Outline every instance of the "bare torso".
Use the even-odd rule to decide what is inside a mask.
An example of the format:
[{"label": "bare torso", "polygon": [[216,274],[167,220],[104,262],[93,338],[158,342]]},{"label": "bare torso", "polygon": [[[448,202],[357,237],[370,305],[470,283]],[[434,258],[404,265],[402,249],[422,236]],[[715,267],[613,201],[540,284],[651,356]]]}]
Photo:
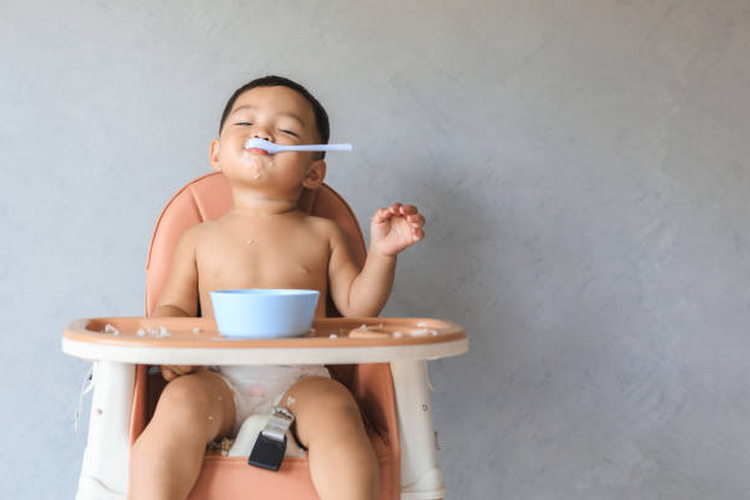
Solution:
[{"label": "bare torso", "polygon": [[[331,246],[330,237],[330,221],[296,211],[285,214],[261,217],[236,215],[231,213],[213,221],[207,221],[196,228],[195,255],[201,316],[213,317],[209,291],[216,290],[250,288],[289,288],[318,290],[322,298],[326,297]],[[321,299],[317,306],[316,316],[325,316],[325,300]]]}]

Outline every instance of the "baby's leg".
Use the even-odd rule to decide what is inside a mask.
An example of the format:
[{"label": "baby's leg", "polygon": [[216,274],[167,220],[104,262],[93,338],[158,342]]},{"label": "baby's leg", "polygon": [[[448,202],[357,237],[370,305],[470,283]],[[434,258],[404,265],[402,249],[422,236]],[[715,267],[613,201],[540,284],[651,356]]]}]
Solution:
[{"label": "baby's leg", "polygon": [[217,374],[207,371],[181,376],[168,383],[159,399],[153,418],[134,444],[131,452],[129,498],[135,500],[182,500],[188,495],[198,477],[207,443],[231,430],[234,423],[234,405],[232,392]]},{"label": "baby's leg", "polygon": [[295,424],[297,435],[303,445],[307,447],[312,481],[321,500],[347,499],[372,500],[378,499],[379,469],[377,459],[365,430],[358,406],[349,391],[340,383],[323,377],[309,377],[298,382],[290,388],[281,400],[281,404],[290,409],[296,418]]}]

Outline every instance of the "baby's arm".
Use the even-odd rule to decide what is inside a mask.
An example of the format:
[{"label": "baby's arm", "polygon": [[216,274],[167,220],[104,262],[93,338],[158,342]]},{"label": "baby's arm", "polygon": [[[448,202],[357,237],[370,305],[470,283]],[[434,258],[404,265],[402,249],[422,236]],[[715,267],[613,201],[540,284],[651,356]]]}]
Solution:
[{"label": "baby's arm", "polygon": [[180,239],[176,248],[168,278],[161,293],[156,307],[152,313],[151,317],[182,316],[194,317],[197,313],[198,293],[198,276],[195,255],[196,231],[194,227],[187,230]]},{"label": "baby's arm", "polygon": [[421,240],[425,236],[422,227],[425,221],[423,217],[414,206],[396,203],[387,208],[379,208],[372,220],[370,234],[371,240],[366,261],[361,271],[356,266],[346,237],[341,229],[336,225],[331,241],[331,257],[329,265],[330,293],[339,311],[345,316],[377,316],[385,305],[391,292],[395,271],[397,254],[409,246]]},{"label": "baby's arm", "polygon": [[[174,255],[170,273],[151,317],[158,317],[181,316],[193,317],[197,315],[198,292],[198,280],[195,256],[196,227],[187,230],[179,241]],[[181,375],[194,371],[194,367],[187,365],[162,365],[160,370],[165,380],[169,381]]]}]

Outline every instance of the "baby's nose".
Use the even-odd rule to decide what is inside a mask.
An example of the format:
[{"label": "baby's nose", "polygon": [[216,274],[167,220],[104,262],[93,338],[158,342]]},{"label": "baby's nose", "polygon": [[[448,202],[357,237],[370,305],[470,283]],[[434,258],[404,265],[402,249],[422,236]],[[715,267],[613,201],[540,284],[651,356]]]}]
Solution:
[{"label": "baby's nose", "polygon": [[256,133],[253,134],[253,138],[257,138],[266,140],[267,141],[271,142],[271,139],[269,134],[256,132]]}]

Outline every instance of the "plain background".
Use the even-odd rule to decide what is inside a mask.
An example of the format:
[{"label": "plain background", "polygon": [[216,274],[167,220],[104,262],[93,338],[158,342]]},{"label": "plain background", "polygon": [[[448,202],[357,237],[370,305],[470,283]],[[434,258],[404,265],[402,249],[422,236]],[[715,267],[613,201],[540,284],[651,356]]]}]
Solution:
[{"label": "plain background", "polygon": [[750,371],[747,332],[750,316],[750,220],[748,210],[750,139],[750,3],[746,0],[677,0],[307,1],[56,2],[5,0],[0,4],[0,306],[3,320],[0,499],[73,498],[86,434],[73,434],[73,416],[86,363],[60,353],[63,326],[76,317],[143,314],[146,248],[158,213],[175,190],[208,170],[208,143],[217,133],[220,112],[233,90],[252,78],[275,72],[300,81],[323,102],[331,116],[333,141],[355,143],[355,152],[329,155],[328,181],[350,201],[364,226],[376,207],[396,201],[417,203],[428,219],[426,240],[400,256],[395,289],[385,315],[447,318],[464,325],[471,337],[470,354],[431,363],[434,409],[446,485],[451,499],[737,499],[750,497]]}]

